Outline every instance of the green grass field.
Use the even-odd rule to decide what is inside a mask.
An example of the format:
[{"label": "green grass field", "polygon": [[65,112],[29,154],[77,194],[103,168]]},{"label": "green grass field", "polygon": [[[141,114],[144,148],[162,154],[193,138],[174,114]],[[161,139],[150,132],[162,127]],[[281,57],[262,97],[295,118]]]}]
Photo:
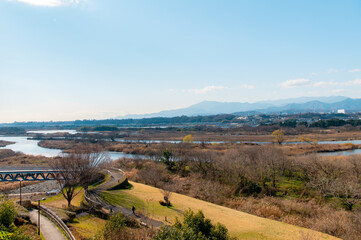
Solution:
[{"label": "green grass field", "polygon": [[141,212],[146,215],[158,220],[164,221],[166,216],[169,222],[173,222],[175,217],[181,217],[183,212],[189,208],[195,211],[200,209],[204,212],[205,216],[215,222],[219,222],[225,225],[228,229],[231,235],[241,239],[261,239],[268,240],[281,239],[294,240],[298,239],[302,240],[309,239],[338,239],[338,238],[311,230],[272,220],[266,219],[228,208],[179,194],[173,193],[170,199],[173,206],[169,208],[160,205],[159,201],[164,199],[159,189],[146,185],[133,182],[130,182],[133,187],[131,189],[107,191],[103,192],[101,196],[106,201],[110,203],[128,208],[135,206],[136,210]]}]

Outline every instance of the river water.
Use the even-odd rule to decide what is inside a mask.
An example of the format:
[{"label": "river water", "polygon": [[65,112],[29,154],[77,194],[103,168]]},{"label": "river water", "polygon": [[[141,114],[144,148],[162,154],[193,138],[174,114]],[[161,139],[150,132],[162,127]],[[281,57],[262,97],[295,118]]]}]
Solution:
[{"label": "river water", "polygon": [[[39,140],[34,140],[30,139],[26,136],[0,136],[0,140],[14,142],[16,143],[1,148],[4,149],[10,149],[16,152],[18,151],[30,155],[41,155],[47,157],[52,157],[59,156],[62,152],[62,150],[56,149],[51,149],[38,146]],[[146,156],[134,154],[127,154],[120,152],[108,152],[111,159],[114,160],[125,157],[126,158],[139,158],[143,159],[147,158]],[[361,149],[355,149],[355,150],[332,152],[328,153],[321,153],[321,155],[328,156],[333,156],[342,155],[346,156],[356,154],[361,154]],[[179,143],[182,141],[170,140],[132,140],[116,139],[116,141],[123,142],[135,142],[158,143],[164,142],[173,143]],[[75,134],[78,132],[75,130],[42,130],[38,131],[29,131],[26,133],[35,133],[48,134],[60,132],[63,133]],[[349,140],[347,141],[321,141],[317,143],[322,144],[343,144],[348,143],[357,144],[361,144],[361,140]],[[208,141],[204,143],[225,143],[222,141]],[[261,145],[269,143],[267,142],[248,142],[251,143],[259,144]],[[284,144],[304,144],[301,142],[290,142]],[[202,143],[200,142],[194,142],[197,143]]]},{"label": "river water", "polygon": [[[0,140],[12,142],[15,142],[15,144],[8,145],[5,147],[0,147],[0,149],[10,149],[16,152],[21,152],[25,154],[32,155],[39,155],[47,157],[55,157],[61,155],[62,151],[63,150],[55,149],[51,149],[38,146],[38,144],[39,140],[34,140],[30,139],[29,140],[27,136],[10,136],[12,137],[4,136],[0,136]],[[132,154],[127,154],[120,152],[107,152],[112,160],[115,160],[121,158],[139,158],[143,159],[147,156]]]}]

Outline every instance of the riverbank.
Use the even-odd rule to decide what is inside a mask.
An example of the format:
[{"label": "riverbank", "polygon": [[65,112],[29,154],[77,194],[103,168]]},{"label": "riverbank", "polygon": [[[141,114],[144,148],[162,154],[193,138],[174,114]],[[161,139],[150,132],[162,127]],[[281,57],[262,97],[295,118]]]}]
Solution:
[{"label": "riverbank", "polygon": [[0,140],[0,147],[5,147],[9,145],[16,143],[14,142],[7,141],[1,140]]},{"label": "riverbank", "polygon": [[[228,149],[243,147],[244,148],[251,148],[258,145],[257,144],[231,143],[194,143],[190,144],[166,142],[156,143],[134,142],[102,142],[101,144],[105,151],[117,152],[119,153],[136,155],[144,157],[145,156],[152,157],[157,156],[161,156],[165,148],[166,149],[197,149],[219,153],[221,153]],[[274,145],[284,151],[288,155],[298,155],[314,153],[328,153],[345,151],[349,151],[357,149],[361,149],[361,145],[349,143],[328,144],[307,143],[297,144],[283,144],[281,145],[269,143],[269,145]],[[79,142],[75,140],[43,140],[38,143],[38,145],[45,148],[58,149],[66,151],[73,149],[85,144],[93,144],[91,143]]]},{"label": "riverbank", "polygon": [[18,152],[15,152],[9,149],[0,149],[0,166],[16,166],[21,165],[22,167],[29,166],[35,166],[33,165],[40,166],[46,166],[49,159],[47,157],[41,156],[26,155]]},{"label": "riverbank", "polygon": [[286,155],[300,155],[314,153],[329,153],[345,151],[349,151],[357,149],[361,149],[361,145],[349,143],[346,143],[342,144],[292,144],[284,145],[280,147]]}]

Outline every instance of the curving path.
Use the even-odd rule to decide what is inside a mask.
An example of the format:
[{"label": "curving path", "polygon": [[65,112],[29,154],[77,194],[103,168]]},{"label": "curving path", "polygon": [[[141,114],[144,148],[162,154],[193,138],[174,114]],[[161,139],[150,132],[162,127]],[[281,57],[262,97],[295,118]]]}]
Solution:
[{"label": "curving path", "polygon": [[119,206],[113,205],[103,201],[100,196],[101,192],[106,190],[118,184],[121,179],[123,178],[124,174],[124,173],[118,170],[111,169],[108,171],[111,176],[111,179],[104,183],[88,191],[88,196],[91,200],[100,205],[104,208],[108,209],[115,213],[122,212],[125,216],[135,217],[139,219],[139,221],[145,223],[154,227],[159,227],[163,225],[165,223],[147,217],[141,214],[134,215],[132,211],[130,209]]},{"label": "curving path", "polygon": [[[40,230],[45,239],[46,240],[67,240],[65,236],[63,234],[53,222],[44,216],[42,215],[40,215]],[[35,209],[30,211],[29,212],[31,222],[37,225],[38,225],[38,210]]]}]

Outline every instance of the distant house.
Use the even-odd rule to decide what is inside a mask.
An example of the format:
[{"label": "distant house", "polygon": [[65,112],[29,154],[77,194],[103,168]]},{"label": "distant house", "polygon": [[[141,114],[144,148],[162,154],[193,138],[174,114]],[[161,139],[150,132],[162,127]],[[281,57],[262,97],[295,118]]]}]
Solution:
[{"label": "distant house", "polygon": [[346,113],[345,109],[339,109],[338,108],[337,113],[344,114]]},{"label": "distant house", "polygon": [[245,116],[244,117],[242,116],[237,118],[239,120],[247,120],[249,118]]}]

